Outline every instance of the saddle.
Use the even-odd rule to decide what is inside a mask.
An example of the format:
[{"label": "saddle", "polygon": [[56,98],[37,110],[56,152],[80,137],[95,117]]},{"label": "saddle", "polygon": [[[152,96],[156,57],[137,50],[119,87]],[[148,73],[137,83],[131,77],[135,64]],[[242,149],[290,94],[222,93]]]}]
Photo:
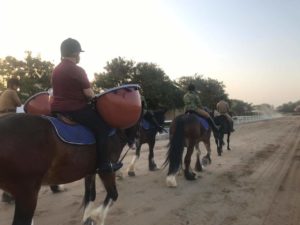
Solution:
[{"label": "saddle", "polygon": [[[91,130],[84,126],[80,124],[70,120],[70,119],[62,115],[61,115],[57,117],[43,116],[41,116],[49,121],[50,121],[58,137],[64,142],[69,144],[80,145],[91,145],[96,143],[96,141],[95,136]],[[116,129],[111,128],[110,133],[109,131],[109,136],[113,136],[116,132]]]},{"label": "saddle", "polygon": [[196,115],[198,123],[199,123],[206,129],[204,130],[208,130],[209,129],[209,125],[206,119],[197,115]]},{"label": "saddle", "polygon": [[191,111],[188,111],[184,114],[192,114],[196,116],[198,123],[202,125],[205,129],[206,130],[210,129],[209,128],[209,124],[206,119],[206,118],[203,117],[199,115],[195,112]]},{"label": "saddle", "polygon": [[142,118],[140,123],[142,128],[146,130],[156,129],[156,126],[154,124],[143,118]]}]

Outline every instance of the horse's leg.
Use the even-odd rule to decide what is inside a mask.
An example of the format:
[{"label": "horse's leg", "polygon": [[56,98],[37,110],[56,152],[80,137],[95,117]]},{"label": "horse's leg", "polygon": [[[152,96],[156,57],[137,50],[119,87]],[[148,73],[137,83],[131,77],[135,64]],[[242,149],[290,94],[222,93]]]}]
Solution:
[{"label": "horse's leg", "polygon": [[149,143],[148,142],[149,150],[149,157],[148,155],[149,169],[150,171],[154,171],[158,170],[158,168],[154,160],[154,151],[155,141],[155,137],[157,135],[154,135],[154,137],[151,137],[152,141],[151,139]]},{"label": "horse's leg", "polygon": [[211,164],[212,160],[211,159],[211,150],[210,141],[208,138],[208,141],[204,143],[207,151],[207,154],[203,157],[202,162],[203,164],[208,165],[206,164]]},{"label": "horse's leg", "polygon": [[184,161],[185,166],[184,173],[187,180],[195,180],[196,178],[196,174],[190,171],[190,166],[191,158],[194,148],[195,144],[194,141],[189,140],[189,142],[186,155]]},{"label": "horse's leg", "polygon": [[94,202],[96,198],[95,181],[95,175],[89,175],[84,178],[85,183],[85,190],[83,202],[84,210],[84,215],[83,217],[84,225],[93,225],[93,222],[90,218],[89,220],[89,216],[94,207]]},{"label": "horse's leg", "polygon": [[196,146],[197,154],[196,159],[195,170],[199,172],[203,171],[203,168],[200,160],[201,154],[200,148],[199,146],[199,142]]},{"label": "horse's leg", "polygon": [[20,185],[20,190],[18,190],[15,194],[15,211],[14,215],[13,224],[11,225],[32,225],[33,223],[33,218],[34,212],[36,208],[39,189],[40,189],[40,185],[27,185],[29,186],[24,185]]},{"label": "horse's leg", "polygon": [[135,173],[135,164],[138,159],[139,159],[140,155],[141,148],[142,144],[139,138],[136,143],[136,153],[133,157],[130,164],[127,172],[128,174],[128,176],[133,176],[137,175]]},{"label": "horse's leg", "polygon": [[107,193],[106,197],[103,203],[97,208],[92,211],[88,214],[86,215],[87,219],[91,219],[90,220],[95,222],[94,225],[104,225],[105,220],[108,213],[108,211],[113,202],[117,200],[118,196],[118,194],[115,181],[116,180],[115,173],[100,173],[99,175],[102,181]]},{"label": "horse's leg", "polygon": [[218,138],[218,142],[217,146],[218,156],[221,156],[223,151],[222,150],[223,146],[223,142],[224,134],[222,133],[220,134],[219,134]]},{"label": "horse's leg", "polygon": [[230,145],[230,131],[227,135],[227,150],[231,150]]}]

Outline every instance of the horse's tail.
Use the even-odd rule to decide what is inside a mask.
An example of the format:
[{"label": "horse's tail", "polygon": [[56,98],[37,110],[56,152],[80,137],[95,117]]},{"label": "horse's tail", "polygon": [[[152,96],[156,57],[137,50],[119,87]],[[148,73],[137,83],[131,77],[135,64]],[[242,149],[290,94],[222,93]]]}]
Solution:
[{"label": "horse's tail", "polygon": [[164,167],[168,165],[169,163],[169,168],[168,175],[171,174],[175,174],[178,170],[181,165],[182,161],[182,157],[184,148],[184,128],[185,122],[183,117],[177,117],[175,121],[175,130],[169,143],[169,148],[167,153],[167,157],[163,165]]}]

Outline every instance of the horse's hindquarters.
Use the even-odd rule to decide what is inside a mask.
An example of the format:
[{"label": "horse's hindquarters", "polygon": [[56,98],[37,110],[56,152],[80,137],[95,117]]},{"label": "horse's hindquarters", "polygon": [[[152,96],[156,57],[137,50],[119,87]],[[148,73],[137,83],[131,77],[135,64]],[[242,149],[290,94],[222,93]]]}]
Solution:
[{"label": "horse's hindquarters", "polygon": [[58,138],[49,121],[39,116],[23,114],[16,114],[1,118],[0,123],[0,187],[4,189],[9,189],[24,180],[33,180],[47,184],[55,184],[71,182],[80,179],[85,176],[88,172],[92,172],[95,165],[95,161],[96,155],[94,146],[77,146],[64,143]]}]

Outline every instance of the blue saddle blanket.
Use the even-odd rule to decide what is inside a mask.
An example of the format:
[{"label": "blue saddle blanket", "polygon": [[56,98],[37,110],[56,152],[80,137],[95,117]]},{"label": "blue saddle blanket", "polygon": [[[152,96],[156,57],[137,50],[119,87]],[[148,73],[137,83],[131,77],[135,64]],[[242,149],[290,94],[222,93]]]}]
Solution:
[{"label": "blue saddle blanket", "polygon": [[[94,144],[96,143],[95,136],[90,129],[82,125],[78,124],[73,125],[67,124],[60,120],[54,117],[42,116],[45,118],[49,120],[55,129],[56,132],[59,138],[63,141],[70,144],[83,145],[89,145]],[[116,131],[115,129],[111,129],[109,136],[110,136],[114,135]]]},{"label": "blue saddle blanket", "polygon": [[141,122],[141,126],[146,130],[154,129],[155,127],[155,125],[151,123],[143,118],[142,118]]},{"label": "blue saddle blanket", "polygon": [[196,116],[199,123],[203,125],[202,126],[207,130],[209,129],[209,125],[206,119],[203,118],[199,116]]}]

